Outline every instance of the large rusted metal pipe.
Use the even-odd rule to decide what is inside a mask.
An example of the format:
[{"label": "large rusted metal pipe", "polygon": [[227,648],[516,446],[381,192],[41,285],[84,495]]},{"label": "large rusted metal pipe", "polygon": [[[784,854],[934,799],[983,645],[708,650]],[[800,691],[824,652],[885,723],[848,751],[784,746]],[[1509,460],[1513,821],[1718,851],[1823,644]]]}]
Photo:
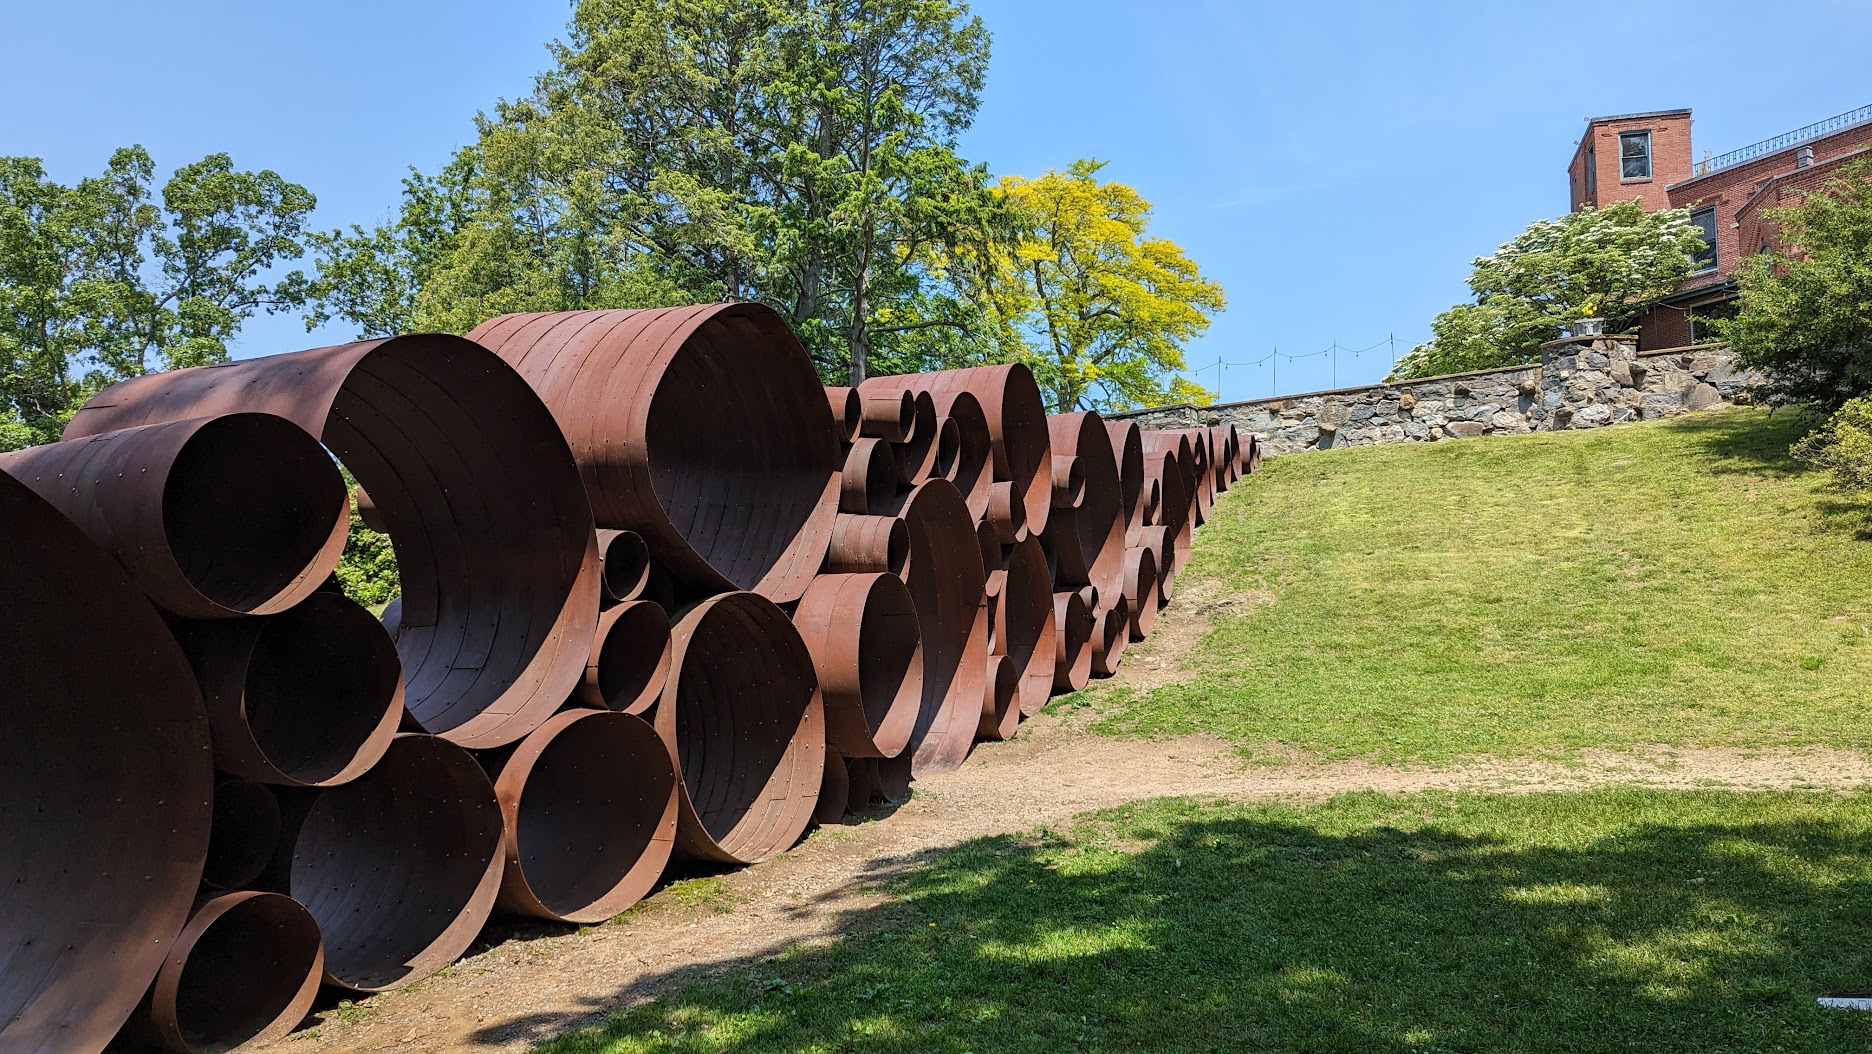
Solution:
[{"label": "large rusted metal pipe", "polygon": [[910,548],[908,531],[902,521],[894,516],[841,514],[835,518],[824,569],[827,574],[876,572],[901,573],[908,559]]},{"label": "large rusted metal pipe", "polygon": [[633,311],[590,311],[505,315],[484,322],[469,334],[515,366],[549,406],[571,445],[600,526],[636,530],[673,574],[706,591],[750,590],[782,603],[797,600],[821,565],[837,505],[840,444],[824,391],[803,348],[779,313],[757,303],[734,303]]},{"label": "large rusted metal pipe", "polygon": [[906,388],[882,387],[873,382],[860,387],[862,415],[859,435],[890,443],[906,442],[914,433],[917,422],[914,392]]},{"label": "large rusted metal pipe", "polygon": [[917,611],[908,588],[892,573],[822,575],[816,578],[800,601],[792,620],[814,661],[825,712],[827,745],[843,757],[894,757],[905,749],[916,724],[922,698],[923,662]]},{"label": "large rusted metal pipe", "polygon": [[1130,638],[1130,620],[1129,602],[1125,597],[1114,594],[1107,605],[1095,614],[1091,664],[1093,675],[1108,677],[1116,673]]},{"label": "large rusted metal pipe", "polygon": [[1175,566],[1180,566],[1186,560],[1193,541],[1192,503],[1188,497],[1182,470],[1175,452],[1167,452],[1160,454],[1147,454],[1147,468],[1160,489],[1159,515],[1155,526],[1163,526],[1169,529],[1169,537],[1175,549]]},{"label": "large rusted metal pipe", "polygon": [[[1034,532],[1044,531],[1051,506],[1051,453],[1046,429],[1044,404],[1030,370],[1022,364],[968,368],[866,380],[865,386],[877,390],[915,389],[928,391],[935,401],[939,415],[946,415],[947,396],[964,391],[975,397],[986,419],[991,441],[994,481],[1014,483],[1012,490],[1022,503],[1025,525]],[[1002,532],[1010,537],[1017,528],[1003,523]]]},{"label": "large rusted metal pipe", "polygon": [[880,439],[867,437],[856,440],[848,450],[841,473],[839,511],[841,515],[882,515],[893,511],[901,464],[890,444]]},{"label": "large rusted metal pipe", "polygon": [[918,389],[910,392],[913,398],[914,426],[910,435],[902,442],[894,446],[899,463],[899,478],[906,484],[912,485],[932,477],[940,450],[940,426],[933,399],[928,391]]},{"label": "large rusted metal pipe", "polygon": [[1070,536],[1058,525],[1049,530],[1049,538],[1057,550],[1056,581],[1062,585],[1095,585],[1104,594],[1116,595],[1120,590],[1127,514],[1112,439],[1098,413],[1086,411],[1048,417],[1050,440],[1056,462],[1062,454],[1072,454],[1084,476],[1084,497],[1072,510]]},{"label": "large rusted metal pipe", "polygon": [[0,564],[0,683],[7,733],[0,736],[0,988],[0,1049],[36,1054],[101,1049],[134,1009],[185,922],[202,870],[210,836],[212,769],[207,721],[190,668],[156,612],[119,565],[88,540],[72,522],[22,484],[0,473],[0,513],[5,557]]},{"label": "large rusted metal pipe", "polygon": [[1078,592],[1054,593],[1054,616],[1056,631],[1056,644],[1054,674],[1054,689],[1058,692],[1073,692],[1083,689],[1089,681],[1092,657],[1091,638],[1095,628],[1093,615]]},{"label": "large rusted metal pipe", "polygon": [[0,469],[28,486],[60,510],[121,564],[150,598],[172,612],[196,619],[280,612],[312,594],[335,568],[349,521],[344,483],[331,459],[303,428],[269,413],[235,413],[128,428],[0,454]]},{"label": "large rusted metal pipe", "polygon": [[1159,605],[1159,578],[1154,550],[1147,544],[1140,544],[1126,549],[1124,568],[1124,596],[1128,602],[1130,615],[1129,634],[1131,641],[1142,641],[1153,631]]},{"label": "large rusted metal pipe", "polygon": [[[1025,508],[1022,495],[1013,482],[996,482],[991,485],[989,505],[985,517],[986,522],[994,529],[997,540],[1002,544],[1011,544],[1032,535],[1025,522]],[[1051,491],[1049,467],[1049,496]]]},{"label": "large rusted metal pipe", "polygon": [[1251,474],[1258,471],[1261,463],[1262,454],[1260,441],[1257,435],[1249,432],[1243,445],[1242,464],[1242,471],[1246,474]]},{"label": "large rusted metal pipe", "polygon": [[650,559],[648,549],[640,535],[628,530],[600,529],[597,533],[604,603],[609,604],[635,600],[641,597],[648,585],[650,574]]},{"label": "large rusted metal pipe", "polygon": [[494,783],[504,822],[504,867],[498,905],[505,910],[540,918],[579,923],[598,923],[623,912],[649,892],[671,858],[677,823],[677,779],[670,753],[654,729],[640,717],[611,711],[572,708],[554,715],[519,744],[500,764]]},{"label": "large rusted metal pipe", "polygon": [[1056,655],[1056,627],[1050,569],[1039,541],[1031,537],[1008,548],[1003,586],[995,601],[995,652],[1011,658],[1019,676],[1019,709],[1024,717],[1039,713],[1053,692]]},{"label": "large rusted metal pipe", "polygon": [[516,372],[473,342],[445,335],[409,335],[133,378],[95,395],[67,426],[68,438],[142,424],[248,410],[284,416],[320,439],[369,489],[396,547],[403,599],[396,643],[404,665],[408,709],[424,728],[470,747],[491,747],[517,741],[563,703],[582,673],[597,617],[600,590],[595,532],[577,469],[550,413]]},{"label": "large rusted metal pipe", "polygon": [[977,398],[966,390],[946,394],[937,406],[941,419],[954,424],[956,448],[953,460],[944,466],[943,475],[958,487],[974,519],[979,520],[988,512],[989,489],[993,482],[993,448],[986,417]]},{"label": "large rusted metal pipe", "polygon": [[835,750],[828,748],[819,794],[814,810],[813,821],[821,826],[840,822],[852,803],[853,783],[849,768],[849,761],[838,754]]},{"label": "large rusted metal pipe", "polygon": [[1125,534],[1125,545],[1135,545],[1137,534],[1146,523],[1148,489],[1145,477],[1143,449],[1138,426],[1132,421],[1103,421],[1111,446],[1119,483],[1119,514]]},{"label": "large rusted metal pipe", "polygon": [[923,638],[923,696],[909,750],[917,776],[949,770],[961,765],[971,747],[983,695],[988,653],[984,571],[974,526],[959,492],[947,480],[935,479],[917,486],[901,513],[910,539],[910,555],[902,576],[913,597]]},{"label": "large rusted metal pipe", "polygon": [[293,899],[276,893],[245,891],[220,894],[202,902],[174,942],[126,1039],[142,1048],[144,1039],[176,1054],[218,1054],[249,1043],[265,1043],[285,1037],[309,1012],[317,996],[323,970],[324,952],[319,927],[307,910]]},{"label": "large rusted metal pipe", "polygon": [[381,758],[404,715],[404,684],[394,642],[376,617],[341,594],[321,591],[281,614],[247,619],[172,623],[175,634],[199,680],[212,726],[216,766],[227,772],[257,782],[296,787],[331,786],[358,778]]},{"label": "large rusted metal pipe", "polygon": [[322,790],[290,792],[288,828],[281,850],[288,893],[311,913],[325,939],[327,982],[360,991],[385,991],[419,980],[460,957],[480,931],[500,890],[503,867],[503,824],[500,806],[489,778],[468,751],[437,736],[407,733],[397,735],[379,764],[351,783]]},{"label": "large rusted metal pipe", "polygon": [[862,421],[862,401],[855,387],[826,386],[825,391],[841,442],[849,443],[858,437]]},{"label": "large rusted metal pipe", "polygon": [[1009,656],[992,654],[988,656],[988,668],[985,677],[985,692],[976,732],[977,737],[984,740],[1003,741],[1013,737],[1022,716],[1019,704],[1019,670]]},{"label": "large rusted metal pipe", "polygon": [[1174,582],[1177,572],[1178,557],[1174,540],[1168,527],[1161,526],[1146,527],[1141,536],[1141,547],[1150,550],[1157,569],[1157,593],[1159,606],[1167,602],[1174,591]]},{"label": "large rusted metal pipe", "polygon": [[655,728],[677,760],[680,774],[677,850],[686,857],[733,864],[755,863],[784,851],[805,831],[814,811],[825,755],[825,722],[812,657],[783,610],[755,593],[739,592],[714,596],[686,610],[673,627],[674,666],[654,715]]},{"label": "large rusted metal pipe", "polygon": [[646,712],[660,697],[672,663],[670,624],[665,608],[649,601],[630,601],[602,611],[583,679],[574,689],[573,698],[585,706],[634,714]]}]

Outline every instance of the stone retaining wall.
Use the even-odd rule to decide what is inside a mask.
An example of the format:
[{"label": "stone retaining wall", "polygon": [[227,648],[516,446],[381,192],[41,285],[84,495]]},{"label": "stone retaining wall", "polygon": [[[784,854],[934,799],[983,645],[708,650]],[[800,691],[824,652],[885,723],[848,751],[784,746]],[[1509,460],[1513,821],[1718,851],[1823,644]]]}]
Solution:
[{"label": "stone retaining wall", "polygon": [[1266,456],[1314,449],[1595,427],[1630,420],[1660,418],[1748,401],[1748,386],[1760,379],[1736,366],[1724,345],[1703,345],[1639,353],[1634,335],[1567,338],[1544,345],[1542,363],[1369,386],[1199,407],[1184,404],[1109,416],[1135,419],[1144,428],[1177,428],[1233,422],[1238,429],[1258,435]]}]

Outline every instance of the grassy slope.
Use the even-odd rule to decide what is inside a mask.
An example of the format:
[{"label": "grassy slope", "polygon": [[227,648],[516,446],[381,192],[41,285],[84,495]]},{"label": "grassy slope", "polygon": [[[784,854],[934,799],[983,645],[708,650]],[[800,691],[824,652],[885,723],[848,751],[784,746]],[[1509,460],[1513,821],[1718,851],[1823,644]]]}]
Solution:
[{"label": "grassy slope", "polygon": [[1872,747],[1872,637],[1872,547],[1861,536],[1865,515],[1813,473],[1796,472],[1784,453],[1798,426],[1791,416],[1741,410],[1610,429],[1469,442],[1362,448],[1278,459],[1226,495],[1201,535],[1188,577],[1218,579],[1265,601],[1221,622],[1204,642],[1191,678],[1136,699],[1092,689],[1109,731],[1147,733],[1214,732],[1250,748],[1270,740],[1326,755],[1438,761],[1466,754],[1543,754],[1650,743]]},{"label": "grassy slope", "polygon": [[1866,1050],[1872,1016],[1817,1009],[1814,996],[1863,989],[1872,978],[1872,799],[1811,794],[1609,791],[1566,795],[1351,795],[1312,807],[1154,802],[1091,817],[1068,837],[978,840],[893,883],[895,898],[832,943],[741,966],[541,1048],[542,1054],[749,1051],[1345,1051],[1714,1052]]}]

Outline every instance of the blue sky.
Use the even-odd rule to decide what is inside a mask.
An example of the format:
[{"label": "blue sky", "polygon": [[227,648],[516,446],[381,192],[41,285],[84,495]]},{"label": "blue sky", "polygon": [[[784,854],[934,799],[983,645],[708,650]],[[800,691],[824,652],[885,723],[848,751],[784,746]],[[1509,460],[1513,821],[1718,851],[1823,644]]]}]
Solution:
[{"label": "blue sky", "polygon": [[[1199,380],[1231,400],[1373,381],[1387,371],[1393,335],[1399,352],[1427,336],[1430,317],[1464,295],[1468,260],[1566,206],[1564,167],[1588,115],[1692,106],[1695,153],[1719,153],[1872,102],[1864,42],[1872,37],[1872,4],[1842,1],[1759,3],[1246,3],[1223,0],[978,0],[973,4],[996,38],[985,103],[963,149],[998,172],[1034,173],[1092,155],[1156,204],[1155,232],[1179,242],[1229,292],[1230,308],[1188,352]],[[564,0],[327,1],[317,4],[215,2],[36,4],[7,0],[8,62],[0,65],[0,93],[14,101],[0,130],[0,153],[40,156],[65,181],[98,171],[114,147],[140,141],[165,168],[225,149],[241,167],[274,169],[317,193],[319,226],[377,222],[388,213],[407,165],[432,169],[471,135],[474,112],[525,90],[570,11]],[[237,354],[263,354],[349,338],[339,328],[308,336],[295,318],[260,318],[249,324]],[[1375,350],[1214,369],[1210,365],[1316,352],[1334,345]]]}]

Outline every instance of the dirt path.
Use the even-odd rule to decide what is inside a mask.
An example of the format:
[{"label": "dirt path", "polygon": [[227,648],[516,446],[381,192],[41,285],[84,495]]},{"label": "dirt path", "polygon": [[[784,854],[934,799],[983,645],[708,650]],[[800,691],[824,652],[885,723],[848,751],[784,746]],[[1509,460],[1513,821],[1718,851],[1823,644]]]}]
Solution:
[{"label": "dirt path", "polygon": [[1521,792],[1622,784],[1679,788],[1850,788],[1872,783],[1872,761],[1856,753],[1812,750],[1656,749],[1633,753],[1588,752],[1573,764],[1493,759],[1452,767],[1415,769],[1351,762],[1249,768],[1220,741],[1198,738],[1140,742],[1087,734],[1076,727],[1084,718],[1045,716],[1032,723],[1013,743],[982,745],[960,771],[932,781],[889,818],[822,829],[776,861],[725,875],[707,902],[685,903],[667,890],[615,924],[583,930],[535,928],[484,950],[436,977],[353,1008],[328,1012],[322,1023],[275,1046],[284,1052],[367,1051],[519,1052],[720,964],[760,957],[831,935],[854,914],[879,905],[876,880],[937,850],[975,837],[1061,824],[1077,813],[1147,797],[1194,794],[1241,799],[1324,796],[1353,790],[1492,789]]}]

